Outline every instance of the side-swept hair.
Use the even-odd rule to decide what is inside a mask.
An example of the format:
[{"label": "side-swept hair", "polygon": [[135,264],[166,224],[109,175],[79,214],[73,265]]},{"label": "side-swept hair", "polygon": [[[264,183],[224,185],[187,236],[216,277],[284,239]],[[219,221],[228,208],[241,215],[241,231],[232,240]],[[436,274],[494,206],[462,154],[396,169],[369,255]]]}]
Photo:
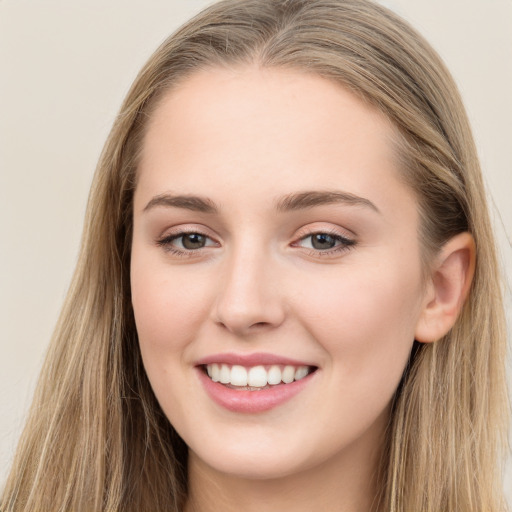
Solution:
[{"label": "side-swept hair", "polygon": [[186,497],[187,449],[159,407],[142,366],[131,304],[129,275],[133,196],[139,152],[147,121],[162,95],[195,71],[217,66],[255,64],[265,68],[285,68],[318,75],[340,84],[379,109],[393,122],[397,132],[396,148],[401,175],[416,195],[421,216],[420,237],[426,267],[439,249],[452,235],[469,230],[476,242],[476,271],[470,294],[453,329],[442,339],[430,344],[416,344],[394,402],[382,468],[382,493],[378,508],[390,512],[504,512],[500,459],[505,452],[508,408],[504,367],[506,338],[498,266],[478,159],[467,118],[454,82],[437,54],[410,26],[385,8],[366,0],[224,0],[201,12],[162,44],[142,69],[126,98],[103,151],[92,185],[78,265],[38,383],[33,405],[1,500],[1,511],[181,511]]}]

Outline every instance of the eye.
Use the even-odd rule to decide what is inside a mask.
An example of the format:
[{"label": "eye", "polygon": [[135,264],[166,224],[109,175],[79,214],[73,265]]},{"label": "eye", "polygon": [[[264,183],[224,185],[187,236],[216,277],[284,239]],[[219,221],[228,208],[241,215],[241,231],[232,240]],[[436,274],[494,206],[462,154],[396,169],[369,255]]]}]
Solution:
[{"label": "eye", "polygon": [[317,252],[322,252],[331,253],[345,250],[354,245],[356,242],[341,235],[336,233],[320,232],[311,233],[303,237],[297,242],[294,245]]},{"label": "eye", "polygon": [[319,250],[325,250],[335,248],[337,241],[335,237],[329,234],[325,233],[317,233],[307,237],[310,241],[312,248]]},{"label": "eye", "polygon": [[170,252],[179,254],[188,253],[200,250],[207,247],[219,246],[216,242],[206,235],[199,232],[180,232],[168,235],[157,241],[157,245],[164,247],[164,249]]},{"label": "eye", "polygon": [[206,246],[208,238],[200,233],[187,233],[174,238],[174,241],[177,242],[180,247],[189,250],[194,250],[202,248]]}]

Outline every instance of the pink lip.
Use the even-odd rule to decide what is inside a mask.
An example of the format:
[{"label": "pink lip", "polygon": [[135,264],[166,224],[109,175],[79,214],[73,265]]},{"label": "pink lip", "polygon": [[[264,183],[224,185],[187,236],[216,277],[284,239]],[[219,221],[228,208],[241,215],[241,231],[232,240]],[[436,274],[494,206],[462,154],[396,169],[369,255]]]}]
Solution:
[{"label": "pink lip", "polygon": [[257,391],[241,390],[233,389],[210,379],[204,370],[204,365],[216,363],[223,363],[232,365],[236,364],[248,367],[259,365],[279,365],[312,366],[307,363],[279,356],[261,353],[248,355],[232,354],[218,354],[206,357],[198,361],[196,367],[199,379],[209,397],[216,403],[231,412],[244,413],[261,413],[277,407],[291,399],[311,383],[317,372],[311,373],[303,379],[287,384],[281,384]]},{"label": "pink lip", "polygon": [[290,358],[267,353],[238,354],[234,353],[220,353],[204,357],[195,363],[198,366],[216,363],[220,364],[237,365],[248,367],[260,365],[282,365],[305,366],[314,366],[309,363]]}]

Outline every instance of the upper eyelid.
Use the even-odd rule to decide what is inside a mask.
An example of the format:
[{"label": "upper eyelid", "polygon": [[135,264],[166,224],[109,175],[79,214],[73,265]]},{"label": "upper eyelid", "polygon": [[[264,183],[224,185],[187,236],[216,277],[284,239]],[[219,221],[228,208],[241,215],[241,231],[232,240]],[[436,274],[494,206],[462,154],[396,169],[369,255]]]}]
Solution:
[{"label": "upper eyelid", "polygon": [[196,233],[212,239],[219,238],[212,234],[211,230],[203,226],[199,225],[190,225],[184,228],[181,224],[177,226],[173,226],[162,230],[162,234],[157,236],[157,239],[162,239],[172,237],[178,237],[181,235]]},{"label": "upper eyelid", "polygon": [[307,238],[308,236],[312,236],[318,234],[327,234],[336,238],[340,238],[348,240],[350,240],[354,238],[352,235],[348,235],[344,233],[340,233],[338,230],[332,229],[315,229],[307,232],[301,235],[300,235],[299,239]]},{"label": "upper eyelid", "polygon": [[298,243],[303,241],[317,234],[326,234],[332,237],[337,241],[340,242],[339,245],[329,249],[321,250],[316,249],[304,248],[305,249],[314,251],[320,253],[328,253],[332,251],[336,251],[338,249],[343,248],[347,249],[356,245],[357,243],[356,239],[346,237],[346,236],[335,233],[330,233],[326,231],[315,231],[299,238],[294,242],[293,241],[292,246],[298,246]]},{"label": "upper eyelid", "polygon": [[156,243],[161,244],[173,241],[181,238],[184,236],[191,234],[197,234],[202,236],[212,241],[217,244],[219,243],[215,238],[203,232],[196,230],[192,230],[190,231],[182,231],[174,233],[169,233],[157,238]]},{"label": "upper eyelid", "polygon": [[335,232],[321,231],[315,231],[300,237],[298,240],[299,241],[306,239],[315,235],[321,234],[325,234],[337,240],[348,242],[352,242],[350,243],[356,242],[353,239]]},{"label": "upper eyelid", "polygon": [[[296,241],[312,235],[321,233],[325,233],[335,237],[339,237],[347,240],[354,241],[356,240],[357,236],[355,233],[347,228],[343,228],[338,226],[312,226],[311,224],[304,226],[296,231]],[[311,223],[314,224],[321,224],[319,223]]]},{"label": "upper eyelid", "polygon": [[[310,236],[317,234],[324,233],[332,236],[336,238],[356,243],[357,235],[347,228],[331,226],[318,226],[314,224],[321,224],[321,222],[315,222],[306,225],[296,230],[291,242],[293,244]],[[167,239],[175,239],[187,234],[196,233],[208,238],[217,243],[220,243],[220,237],[212,233],[211,229],[199,224],[193,224],[189,225],[180,225],[171,227],[163,230],[163,234],[156,237],[157,242]]]}]

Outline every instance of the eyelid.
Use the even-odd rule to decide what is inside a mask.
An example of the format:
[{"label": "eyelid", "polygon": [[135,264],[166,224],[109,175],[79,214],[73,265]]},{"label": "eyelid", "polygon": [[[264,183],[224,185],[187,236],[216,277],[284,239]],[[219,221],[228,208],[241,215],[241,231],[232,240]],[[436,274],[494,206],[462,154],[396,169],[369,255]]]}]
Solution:
[{"label": "eyelid", "polygon": [[[310,221],[307,217],[304,217],[304,222],[301,223],[296,231],[300,234],[301,233],[308,234],[306,233],[322,231],[322,232],[333,231],[339,234],[347,237],[356,236],[356,232],[350,227],[354,228],[354,222],[351,216],[345,215],[341,216],[337,215],[333,217],[331,213],[329,212],[318,215],[315,221],[312,217]],[[348,223],[351,227],[346,225]]]},{"label": "eyelid", "polygon": [[160,231],[161,234],[157,235],[157,239],[161,239],[182,234],[197,233],[209,238],[213,239],[217,238],[216,234],[209,228],[202,224],[190,223],[183,223],[175,225],[168,226]]},{"label": "eyelid", "polygon": [[[220,245],[216,238],[209,233],[210,230],[198,225],[179,225],[167,230],[163,234],[156,238],[155,243],[169,253],[183,257],[188,257],[199,256],[203,251],[213,247],[219,247]],[[209,244],[204,247],[193,249],[180,248],[172,245],[173,241],[189,234],[198,234],[215,243]]]},{"label": "eyelid", "polygon": [[[343,252],[347,251],[357,244],[355,236],[345,234],[350,230],[322,225],[319,222],[314,224],[305,226],[298,230],[290,246],[301,250],[314,257],[336,256]],[[213,247],[221,247],[216,237],[212,236],[209,229],[199,225],[178,225],[167,230],[155,240],[156,245],[160,246],[167,252],[180,257],[197,257],[203,255],[204,252]],[[180,248],[173,244],[174,241],[188,234],[197,234],[202,236],[211,242],[202,247],[195,249]],[[304,240],[318,234],[325,234],[330,236],[337,242],[334,247],[326,249],[320,249],[304,247],[301,244]]]},{"label": "eyelid", "polygon": [[[358,243],[354,235],[347,235],[345,230],[331,226],[327,227],[319,224],[304,226],[298,231],[294,241],[291,246],[301,249],[314,257],[319,257],[338,256],[342,253],[351,249]],[[330,236],[340,243],[329,249],[319,249],[303,247],[299,244],[304,240],[318,234],[325,234]]]},{"label": "eyelid", "polygon": [[302,239],[308,236],[320,233],[324,233],[350,241],[356,241],[357,237],[356,233],[347,228],[323,222],[315,222],[302,226],[293,237],[297,240]]}]

